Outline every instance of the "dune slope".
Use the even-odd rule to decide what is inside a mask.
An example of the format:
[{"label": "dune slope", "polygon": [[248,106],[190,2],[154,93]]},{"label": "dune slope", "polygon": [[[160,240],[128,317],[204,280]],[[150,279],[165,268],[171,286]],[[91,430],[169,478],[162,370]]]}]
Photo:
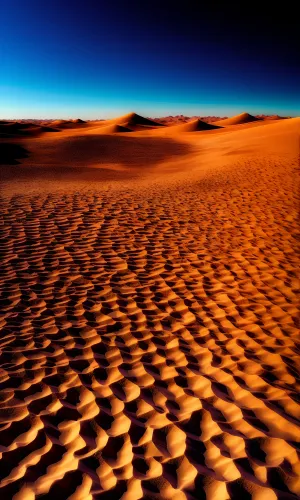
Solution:
[{"label": "dune slope", "polygon": [[175,131],[179,133],[184,132],[191,132],[207,130],[211,130],[220,128],[220,127],[207,123],[206,122],[199,119],[197,119],[181,124],[172,126],[172,130]]},{"label": "dune slope", "polygon": [[136,129],[140,127],[144,128],[146,127],[150,128],[157,127],[163,127],[164,125],[160,123],[150,119],[144,117],[133,112],[110,120],[106,120],[103,124],[116,124],[123,125],[130,128],[135,127]]},{"label": "dune slope", "polygon": [[248,113],[241,113],[243,114],[236,115],[236,116],[221,120],[215,122],[216,125],[224,126],[231,125],[236,125],[253,122],[255,121],[259,121],[260,119]]},{"label": "dune slope", "polygon": [[99,126],[98,133],[103,134],[110,134],[127,132],[131,132],[132,131],[130,128],[120,125],[116,124],[112,124],[100,128]]},{"label": "dune slope", "polygon": [[[0,370],[0,498],[18,500],[153,499],[186,500],[271,499],[297,500],[300,494],[299,370],[298,285],[296,270],[300,260],[297,250],[299,192],[297,179],[300,118],[250,129],[214,134],[187,134],[183,140],[191,146],[180,159],[162,157],[151,169],[141,169],[143,175],[124,181],[116,171],[115,182],[64,183],[61,176],[47,184],[43,178],[34,185],[18,180],[18,166],[13,166],[10,185],[5,184],[2,201],[0,299],[1,303]],[[144,147],[145,162],[150,150]]]},{"label": "dune slope", "polygon": [[58,132],[55,128],[48,126],[37,125],[33,123],[8,122],[7,122],[2,121],[0,124],[0,139],[22,137],[33,137],[41,134],[45,132]]},{"label": "dune slope", "polygon": [[83,126],[87,124],[86,122],[80,119],[75,119],[77,120],[55,120],[51,122],[51,126],[56,127],[60,129],[64,129],[75,128]]}]

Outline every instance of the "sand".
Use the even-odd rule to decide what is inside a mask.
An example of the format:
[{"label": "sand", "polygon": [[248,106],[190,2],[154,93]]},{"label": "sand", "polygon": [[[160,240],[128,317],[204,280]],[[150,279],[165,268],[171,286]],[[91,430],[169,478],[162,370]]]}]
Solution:
[{"label": "sand", "polygon": [[129,128],[133,130],[142,130],[151,128],[155,127],[159,128],[163,126],[162,124],[151,119],[146,118],[134,112],[122,116],[102,122],[103,125],[111,125],[115,124],[122,125]]},{"label": "sand", "polygon": [[178,131],[167,137],[165,128],[104,135],[94,123],[31,137],[5,139],[8,162],[1,166],[2,184],[1,252],[3,267],[0,279],[1,305],[0,498],[17,500],[168,499],[176,500],[295,499],[300,496],[299,423],[299,332],[297,328],[299,284],[296,271],[300,259],[297,251],[299,192],[298,183],[300,118],[202,131]]},{"label": "sand", "polygon": [[194,132],[198,131],[211,130],[221,128],[219,127],[214,125],[203,121],[204,120],[196,119],[181,124],[172,126],[172,131],[181,133],[186,132]]},{"label": "sand", "polygon": [[241,124],[253,122],[261,120],[261,118],[258,118],[248,113],[244,112],[236,116],[221,120],[215,122],[216,125],[224,126],[233,125],[239,125]]},{"label": "sand", "polygon": [[133,130],[129,128],[121,125],[115,124],[110,124],[112,125],[107,125],[102,127],[97,131],[101,134],[106,134],[111,135],[109,134],[119,133],[130,132]]},{"label": "sand", "polygon": [[26,136],[32,137],[33,136],[39,135],[46,132],[58,132],[57,128],[50,126],[40,125],[33,123],[9,122],[5,122],[1,121],[0,124],[0,140],[6,138],[10,139],[10,138]]},{"label": "sand", "polygon": [[183,115],[167,116],[154,118],[155,121],[165,125],[177,125],[198,119],[207,123],[211,123],[220,122],[220,126],[222,126],[245,123],[249,123],[255,121],[259,121],[264,120],[266,121],[283,119],[288,118],[277,115],[258,115],[254,116],[247,113],[241,113],[241,114],[228,118],[229,117],[206,116],[193,116],[191,117]]}]

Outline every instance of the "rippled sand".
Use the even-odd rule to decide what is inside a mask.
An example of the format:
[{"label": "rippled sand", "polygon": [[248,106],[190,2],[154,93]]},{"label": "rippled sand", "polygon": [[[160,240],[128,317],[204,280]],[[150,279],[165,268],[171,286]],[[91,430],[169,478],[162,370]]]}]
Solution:
[{"label": "rippled sand", "polygon": [[257,127],[236,132],[182,138],[183,143],[192,145],[192,153],[157,164],[154,171],[131,173],[133,179],[122,180],[117,171],[112,182],[72,181],[32,179],[18,180],[18,175],[5,178],[2,205],[1,250],[4,265],[0,280],[1,310],[0,494],[2,499],[31,500],[35,498],[84,500],[187,499],[245,499],[264,500],[300,498],[299,423],[299,338],[296,270],[300,260],[295,243],[299,230],[298,217],[297,143],[299,120],[266,126],[260,134]]}]

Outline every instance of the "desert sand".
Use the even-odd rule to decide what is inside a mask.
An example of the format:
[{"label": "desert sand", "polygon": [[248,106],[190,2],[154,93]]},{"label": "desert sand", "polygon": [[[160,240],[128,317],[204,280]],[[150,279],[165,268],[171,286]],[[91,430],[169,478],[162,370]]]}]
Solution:
[{"label": "desert sand", "polygon": [[249,123],[261,120],[261,118],[258,118],[248,113],[244,112],[236,116],[214,122],[218,125],[224,126],[233,125],[238,125],[242,124]]},{"label": "desert sand", "polygon": [[298,250],[299,158],[300,118],[257,120],[247,114],[214,123],[215,129],[196,121],[166,127],[132,113],[117,119],[99,122],[63,121],[51,122],[51,131],[41,129],[41,125],[14,126],[0,122],[0,141],[2,198],[0,301],[1,305],[0,370],[0,494],[2,499],[27,500],[49,500],[226,499],[285,500],[300,498],[299,330],[296,325],[299,312]]}]

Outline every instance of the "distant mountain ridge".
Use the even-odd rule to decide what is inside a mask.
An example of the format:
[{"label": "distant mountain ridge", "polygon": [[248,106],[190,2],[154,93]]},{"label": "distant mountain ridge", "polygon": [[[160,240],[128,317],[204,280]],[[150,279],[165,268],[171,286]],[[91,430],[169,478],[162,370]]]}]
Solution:
[{"label": "distant mountain ridge", "polygon": [[[210,115],[206,116],[198,115],[189,116],[185,115],[171,115],[159,117],[143,117],[134,113],[129,113],[118,118],[108,119],[102,118],[82,120],[78,118],[76,119],[65,120],[57,118],[53,119],[46,118],[40,119],[29,119],[25,118],[21,119],[7,119],[3,118],[0,122],[5,123],[17,122],[20,123],[28,123],[37,125],[52,124],[55,122],[74,124],[81,124],[99,121],[114,123],[119,123],[121,124],[136,121],[137,117],[144,120],[148,120],[154,122],[155,126],[163,125],[167,123],[184,123],[198,119],[208,123],[213,123],[217,121],[232,119],[226,116],[218,116]],[[261,120],[269,119],[273,120],[291,118],[290,116],[284,117],[277,114],[269,115],[261,114],[259,115],[248,115],[253,117],[256,119],[263,119]],[[122,120],[122,123],[119,121]]]}]

